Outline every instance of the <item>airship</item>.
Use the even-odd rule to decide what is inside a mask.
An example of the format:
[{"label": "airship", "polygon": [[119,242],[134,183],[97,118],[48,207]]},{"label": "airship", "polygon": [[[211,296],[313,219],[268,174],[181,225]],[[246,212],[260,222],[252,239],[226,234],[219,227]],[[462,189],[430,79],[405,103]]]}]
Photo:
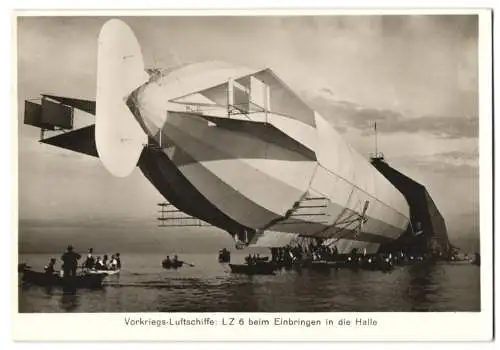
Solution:
[{"label": "airship", "polygon": [[[57,135],[41,139],[44,143],[97,157],[112,176],[127,177],[137,167],[165,199],[181,211],[228,232],[240,246],[256,244],[271,247],[279,246],[292,237],[303,237],[320,240],[336,247],[340,253],[348,253],[359,248],[371,254],[407,235],[416,236],[421,228],[433,236],[442,219],[423,186],[419,187],[410,178],[402,182],[358,153],[339,134],[332,123],[313,109],[269,68],[256,69],[219,61],[202,62],[163,69],[146,69],[140,45],[131,28],[121,20],[111,19],[103,25],[98,37],[96,101],[42,94],[41,104],[25,100],[25,124],[41,128],[42,132],[55,131]],[[95,123],[79,129],[73,129],[74,108],[95,115]]]}]

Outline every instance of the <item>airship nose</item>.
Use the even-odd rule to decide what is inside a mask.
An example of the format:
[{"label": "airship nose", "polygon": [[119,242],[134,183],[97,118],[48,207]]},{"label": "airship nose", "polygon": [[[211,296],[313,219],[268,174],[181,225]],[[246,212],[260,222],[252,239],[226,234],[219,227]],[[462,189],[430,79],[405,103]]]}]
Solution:
[{"label": "airship nose", "polygon": [[157,137],[165,122],[166,116],[166,108],[161,97],[161,91],[156,84],[148,82],[131,92],[126,99],[126,103],[129,109],[145,133],[151,137],[155,138]]},{"label": "airship nose", "polygon": [[149,132],[148,127],[145,122],[144,111],[142,111],[140,100],[140,96],[142,92],[143,86],[140,86],[131,93],[129,95],[126,99],[126,104],[129,109],[143,130],[148,134]]}]

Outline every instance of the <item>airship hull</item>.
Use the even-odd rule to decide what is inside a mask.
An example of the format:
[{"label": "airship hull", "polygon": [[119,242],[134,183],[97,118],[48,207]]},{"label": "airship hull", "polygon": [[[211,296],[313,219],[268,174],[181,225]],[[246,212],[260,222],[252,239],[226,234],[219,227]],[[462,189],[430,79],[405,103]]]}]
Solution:
[{"label": "airship hull", "polygon": [[[188,215],[194,216],[226,231],[246,244],[277,247],[305,237],[314,237],[336,246],[341,253],[349,253],[354,247],[374,254],[382,244],[386,247],[408,241],[407,237],[416,235],[410,222],[410,202],[415,226],[422,224],[427,235],[434,235],[434,223],[443,238],[446,234],[444,222],[419,185],[382,169],[382,174],[343,140],[334,128],[335,116],[329,116],[328,121],[310,107],[269,68],[257,70],[221,62],[203,62],[164,70],[145,70],[141,49],[131,29],[120,20],[109,20],[103,27],[99,36],[98,59],[97,100],[93,101],[43,94],[42,104],[25,101],[25,123],[42,129],[42,142],[100,158],[108,171],[118,177],[127,176],[138,165],[145,176],[169,202]],[[73,130],[73,107],[96,116],[95,124]],[[66,130],[49,138],[44,138],[45,131]]]},{"label": "airship hull", "polygon": [[[316,112],[301,105],[302,113],[298,118],[282,113],[288,96],[292,104],[298,105],[297,98],[276,83],[268,92],[271,108],[253,113],[227,113],[231,97],[226,97],[225,104],[220,102],[231,92],[230,80],[224,79],[213,87],[199,86],[188,89],[189,73],[184,82],[182,93],[176,92],[172,84],[177,84],[182,73],[176,72],[178,78],[171,80],[167,75],[147,83],[132,94],[128,103],[145,132],[152,138],[186,185],[181,189],[173,184],[166,187],[177,188],[178,196],[197,198],[179,205],[181,210],[235,234],[234,230],[250,230],[256,233],[253,239],[254,243],[267,241],[270,246],[273,234],[298,235],[332,240],[340,251],[348,252],[354,248],[366,248],[375,252],[379,245],[395,239],[408,229],[409,217],[408,206],[403,196],[367,161],[345,143],[330,124]],[[153,182],[177,182],[171,171],[159,176],[146,176]],[[166,200],[176,202],[171,194],[165,193]],[[270,82],[269,76],[258,83]],[[216,81],[217,70],[210,75]],[[205,210],[197,209],[203,201]],[[251,79],[260,75],[250,74]],[[227,219],[213,219],[223,216]]]}]

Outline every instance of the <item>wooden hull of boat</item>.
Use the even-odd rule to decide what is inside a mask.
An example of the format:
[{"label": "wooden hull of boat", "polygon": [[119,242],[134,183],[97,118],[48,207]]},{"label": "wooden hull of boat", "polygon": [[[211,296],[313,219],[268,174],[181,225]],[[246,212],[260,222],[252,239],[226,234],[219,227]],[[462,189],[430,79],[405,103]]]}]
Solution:
[{"label": "wooden hull of boat", "polygon": [[43,272],[39,272],[28,270],[24,270],[22,278],[23,282],[40,286],[57,287],[89,288],[91,289],[102,287],[102,280],[109,275],[105,274],[100,274],[96,273],[92,274],[83,274],[72,277],[68,277],[66,278],[55,275],[47,274]]},{"label": "wooden hull of boat", "polygon": [[313,270],[325,270],[343,268],[357,269],[372,270],[388,271],[392,269],[393,265],[389,263],[381,262],[368,263],[368,262],[342,261],[313,261],[311,262],[304,263],[303,267],[307,267]]},{"label": "wooden hull of boat", "polygon": [[361,269],[373,271],[389,271],[393,269],[393,265],[388,263],[362,263],[360,266]]},{"label": "wooden hull of boat", "polygon": [[120,270],[89,270],[85,271],[86,274],[97,275],[101,274],[109,276],[118,274],[119,272],[120,274]]},{"label": "wooden hull of boat", "polygon": [[176,269],[182,267],[183,263],[181,262],[175,262],[177,263],[171,262],[166,263],[168,262],[163,261],[162,263],[162,267],[165,269]]},{"label": "wooden hull of boat", "polygon": [[473,262],[469,260],[452,260],[448,261],[448,264],[455,265],[468,265],[473,264]]},{"label": "wooden hull of boat", "polygon": [[[258,263],[265,263],[269,261],[269,257],[260,257],[258,258],[251,259],[255,262]],[[248,263],[250,259],[247,256],[245,259],[246,264],[247,263]]]}]

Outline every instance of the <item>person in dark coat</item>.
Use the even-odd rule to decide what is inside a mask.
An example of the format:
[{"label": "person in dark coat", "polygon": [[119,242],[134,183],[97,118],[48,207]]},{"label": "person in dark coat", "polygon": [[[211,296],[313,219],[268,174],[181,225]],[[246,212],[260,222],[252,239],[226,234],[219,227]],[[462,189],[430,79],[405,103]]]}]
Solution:
[{"label": "person in dark coat", "polygon": [[85,262],[84,264],[84,268],[89,269],[91,269],[95,267],[95,263],[96,263],[95,259],[93,255],[93,248],[90,248]]},{"label": "person in dark coat", "polygon": [[116,262],[117,260],[117,266],[116,264],[117,269],[121,269],[121,266],[120,253],[116,253],[115,256]]},{"label": "person in dark coat", "polygon": [[62,255],[61,260],[63,261],[63,265],[64,277],[72,277],[76,276],[76,272],[78,264],[78,261],[81,257],[81,255],[73,251],[73,249],[72,245],[69,245],[66,252]]}]

